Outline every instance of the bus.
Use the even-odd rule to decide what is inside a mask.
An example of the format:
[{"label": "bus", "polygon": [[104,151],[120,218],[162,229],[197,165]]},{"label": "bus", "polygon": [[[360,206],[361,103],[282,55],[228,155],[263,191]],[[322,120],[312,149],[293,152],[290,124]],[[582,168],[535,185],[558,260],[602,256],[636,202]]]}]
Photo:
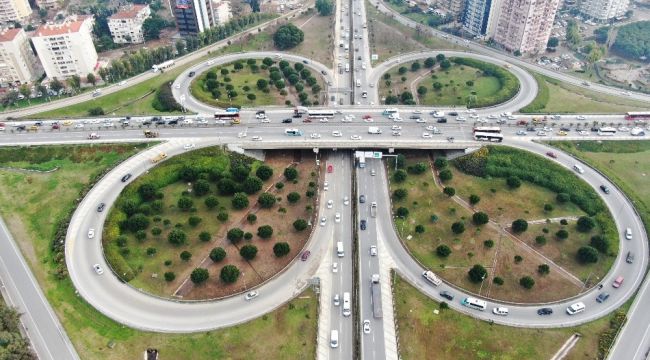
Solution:
[{"label": "bus", "polygon": [[239,114],[238,113],[230,112],[218,111],[214,113],[214,116],[215,120],[225,120],[229,121],[233,124],[239,124],[240,122]]},{"label": "bus", "polygon": [[309,117],[312,118],[331,118],[335,115],[334,111],[328,110],[308,110],[307,112]]},{"label": "bus", "polygon": [[225,111],[229,113],[239,113],[239,108],[234,107],[230,107],[225,110]]},{"label": "bus", "polygon": [[486,310],[487,304],[485,301],[481,300],[472,297],[468,297],[464,299],[463,299],[461,303],[463,305],[470,308],[482,311]]},{"label": "bus", "polygon": [[384,110],[382,114],[385,115],[391,115],[396,114],[400,111],[396,108],[388,108]]},{"label": "bus", "polygon": [[285,135],[292,136],[302,136],[303,134],[303,132],[301,130],[297,129],[285,129]]},{"label": "bus", "polygon": [[474,135],[474,139],[477,141],[503,142],[503,135],[501,134],[495,133],[491,133],[475,132]]},{"label": "bus", "polygon": [[499,134],[502,132],[501,131],[500,127],[484,127],[478,126],[480,127],[474,127],[473,130],[474,133],[478,132],[487,133],[492,133]]},{"label": "bus", "polygon": [[350,304],[350,293],[348,292],[344,292],[343,297],[343,315],[347,317],[351,315]]},{"label": "bus", "polygon": [[615,128],[611,127],[600,127],[598,130],[597,134],[600,136],[613,136],[615,135],[617,130]]},{"label": "bus", "polygon": [[650,112],[627,112],[625,116],[626,121],[627,120],[650,120]]}]

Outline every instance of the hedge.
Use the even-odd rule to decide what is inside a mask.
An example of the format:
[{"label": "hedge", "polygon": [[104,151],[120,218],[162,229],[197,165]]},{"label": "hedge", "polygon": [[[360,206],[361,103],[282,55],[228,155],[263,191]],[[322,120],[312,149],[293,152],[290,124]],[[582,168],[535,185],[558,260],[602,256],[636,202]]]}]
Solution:
[{"label": "hedge", "polygon": [[481,70],[485,76],[493,76],[497,78],[501,86],[501,89],[493,95],[488,97],[479,97],[475,103],[470,107],[485,107],[499,104],[515,96],[518,92],[520,88],[520,84],[516,77],[513,74],[499,66],[474,59],[458,57],[450,57],[450,61],[459,65],[463,65]]}]

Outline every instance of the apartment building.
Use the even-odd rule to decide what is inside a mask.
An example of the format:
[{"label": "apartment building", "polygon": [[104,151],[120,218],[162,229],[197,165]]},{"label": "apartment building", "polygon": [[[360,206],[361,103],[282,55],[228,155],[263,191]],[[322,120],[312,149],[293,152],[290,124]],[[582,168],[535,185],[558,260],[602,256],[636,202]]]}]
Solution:
[{"label": "apartment building", "polygon": [[176,5],[173,5],[173,12],[181,36],[195,36],[207,29],[215,25],[214,16],[214,11],[212,5],[212,0],[170,0]]},{"label": "apartment building", "polygon": [[551,31],[560,0],[503,0],[501,6],[493,37],[494,41],[510,51],[519,51],[522,53],[532,53],[545,50]]},{"label": "apartment building", "polygon": [[213,12],[214,26],[218,25],[222,25],[228,22],[232,18],[231,3],[228,1],[220,1],[216,0],[218,1],[213,1]]},{"label": "apartment building", "polygon": [[500,13],[500,7],[503,0],[466,0],[462,17],[463,30],[475,36],[490,37],[494,34],[498,17]]},{"label": "apartment building", "polygon": [[38,28],[32,37],[33,44],[47,77],[61,79],[76,75],[83,77],[95,71],[98,57],[93,42],[91,34],[94,20],[92,16],[71,16],[61,23],[44,25]]},{"label": "apartment building", "polygon": [[37,0],[38,7],[40,8],[44,8],[50,10],[54,9],[58,9],[60,5],[58,0]]},{"label": "apartment building", "polygon": [[21,22],[26,18],[31,15],[32,11],[30,6],[28,0],[0,0],[0,22],[9,22],[14,21]]},{"label": "apartment building", "polygon": [[144,42],[143,25],[144,21],[151,15],[151,11],[149,5],[144,5],[132,4],[123,8],[119,11],[108,18],[108,25],[114,42],[119,44],[128,43],[136,44]]},{"label": "apartment building", "polygon": [[34,53],[30,45],[29,40],[25,32],[22,28],[14,28],[0,30],[0,84],[6,84],[10,83],[15,84],[29,83],[39,78],[42,74],[42,70]]},{"label": "apartment building", "polygon": [[627,12],[629,5],[629,0],[583,0],[580,4],[580,11],[587,16],[599,21],[605,22],[611,19],[623,16]]}]

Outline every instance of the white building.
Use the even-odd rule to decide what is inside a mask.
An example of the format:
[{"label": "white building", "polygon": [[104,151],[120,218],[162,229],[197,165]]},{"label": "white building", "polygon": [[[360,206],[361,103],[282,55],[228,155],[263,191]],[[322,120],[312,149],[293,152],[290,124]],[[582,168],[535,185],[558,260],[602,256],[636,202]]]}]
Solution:
[{"label": "white building", "polygon": [[231,5],[229,1],[219,1],[215,0],[212,5],[213,13],[213,17],[214,25],[222,25],[226,23],[230,20],[232,16]]},{"label": "white building", "polygon": [[136,44],[144,42],[143,27],[144,21],[151,15],[151,11],[149,5],[142,5],[132,4],[109,17],[108,21],[108,25],[114,42],[119,44],[124,43],[131,43]]},{"label": "white building", "polygon": [[91,35],[93,24],[93,16],[74,16],[67,19],[62,23],[43,25],[36,30],[32,38],[32,42],[46,74],[50,78],[56,78],[60,79],[75,75],[83,77],[95,70],[98,58]]},{"label": "white building", "polygon": [[41,69],[29,43],[29,39],[22,28],[15,28],[13,29],[5,29],[0,31],[0,83],[4,84],[11,83],[28,83],[39,78],[42,73]]},{"label": "white building", "polygon": [[506,49],[510,51],[518,51],[522,53],[533,53],[545,50],[551,32],[554,20],[559,4],[559,0],[502,0],[500,11],[493,38],[498,43]]},{"label": "white building", "polygon": [[600,21],[606,21],[613,18],[621,17],[627,12],[629,4],[629,0],[583,0],[580,5],[581,12],[590,17]]},{"label": "white building", "polygon": [[28,0],[0,0],[0,22],[22,21],[30,15],[31,15],[32,11],[30,6]]}]

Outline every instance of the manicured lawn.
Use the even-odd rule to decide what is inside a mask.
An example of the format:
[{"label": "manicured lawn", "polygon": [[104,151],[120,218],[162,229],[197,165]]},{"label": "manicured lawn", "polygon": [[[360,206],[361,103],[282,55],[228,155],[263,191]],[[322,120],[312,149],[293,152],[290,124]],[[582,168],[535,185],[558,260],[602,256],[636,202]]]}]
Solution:
[{"label": "manicured lawn", "polygon": [[[431,358],[431,354],[436,354],[435,359],[445,360],[468,359],[526,359],[535,360],[550,359],[573,334],[579,333],[581,337],[565,359],[597,359],[599,336],[602,332],[609,329],[609,322],[615,315],[609,315],[601,319],[577,327],[554,329],[530,329],[493,325],[452,310],[440,310],[440,314],[434,314],[434,310],[439,308],[439,303],[428,298],[398,276],[393,276],[394,282],[393,289],[395,309],[395,318],[398,329],[398,340],[401,358],[408,360],[415,360]],[[620,310],[626,312],[629,306],[629,302]]]},{"label": "manicured lawn", "polygon": [[77,296],[69,279],[56,280],[53,275],[56,265],[49,247],[58,223],[73,208],[80,189],[88,184],[90,178],[136,151],[133,144],[114,146],[93,145],[87,146],[67,146],[55,151],[47,147],[34,147],[19,151],[13,148],[0,149],[0,165],[5,166],[35,168],[45,170],[60,166],[59,170],[49,174],[26,173],[2,170],[0,174],[0,211],[35,275],[82,359],[131,359],[140,358],[147,347],[157,348],[165,358],[180,359],[191,355],[193,359],[212,359],[230,357],[237,353],[237,358],[309,359],[315,358],[315,347],[317,308],[317,298],[310,290],[273,312],[246,324],[222,330],[182,335],[141,332],[123,326],[103,316]]},{"label": "manicured lawn", "polygon": [[[480,70],[465,66],[454,64],[450,69],[444,70],[437,68],[431,76],[424,77],[422,81],[418,83],[418,86],[425,86],[428,90],[425,97],[421,98],[420,103],[426,105],[471,105],[468,101],[471,92],[476,92],[477,98],[489,97],[497,93],[501,88],[499,81],[495,76],[483,76]],[[433,85],[436,81],[445,86],[439,91],[434,90]],[[475,82],[471,87],[466,84],[467,80]]]}]

